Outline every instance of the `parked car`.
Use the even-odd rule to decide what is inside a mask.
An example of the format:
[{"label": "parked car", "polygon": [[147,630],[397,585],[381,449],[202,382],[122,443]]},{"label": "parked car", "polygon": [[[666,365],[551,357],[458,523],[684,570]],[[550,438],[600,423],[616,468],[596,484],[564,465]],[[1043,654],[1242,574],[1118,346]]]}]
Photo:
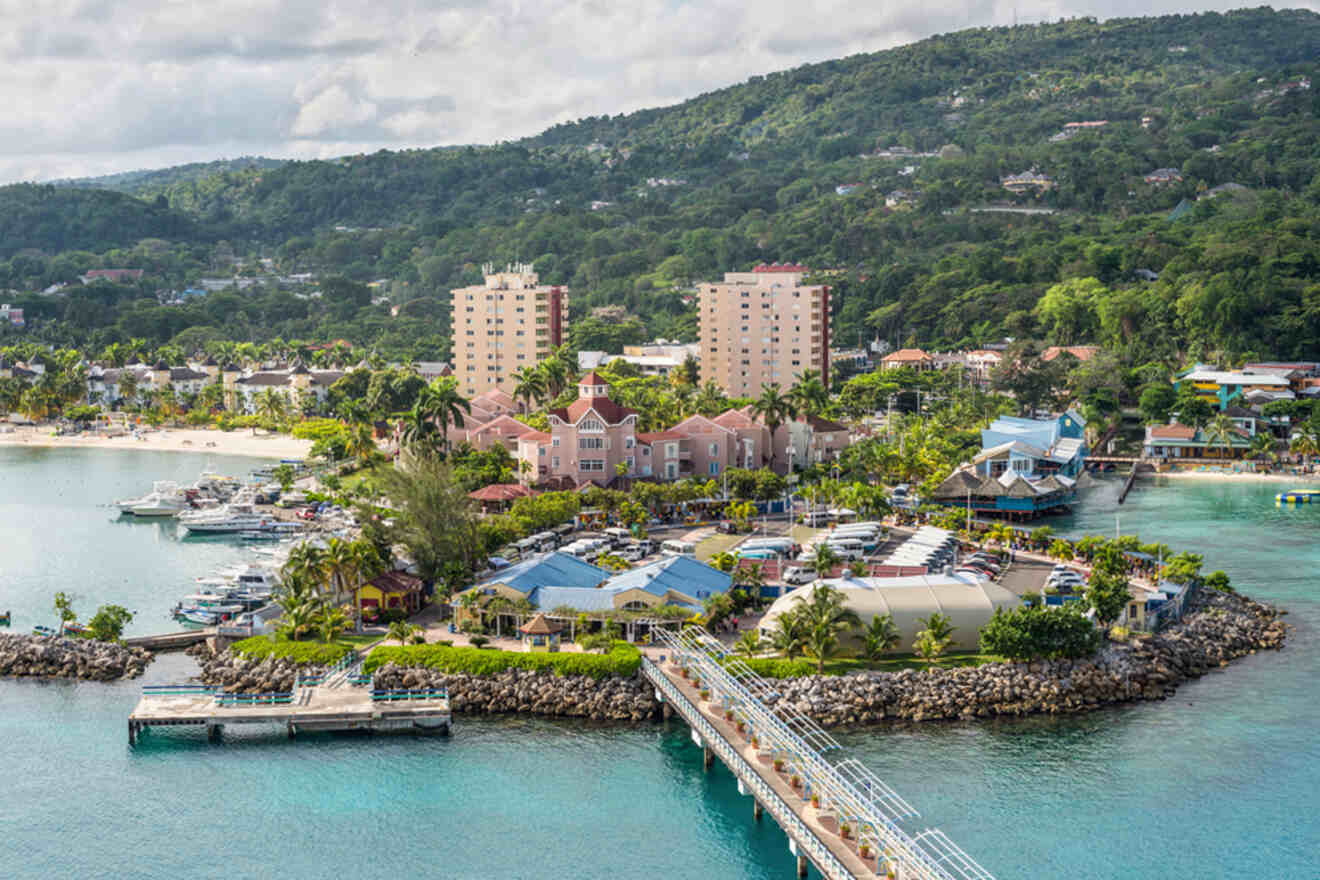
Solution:
[{"label": "parked car", "polygon": [[782,574],[782,579],[785,583],[793,585],[801,585],[808,584],[814,581],[817,577],[814,571],[808,568],[797,566],[789,566]]},{"label": "parked car", "polygon": [[636,544],[632,544],[619,551],[618,555],[626,561],[633,562],[637,562],[643,559],[647,554],[643,548]]}]

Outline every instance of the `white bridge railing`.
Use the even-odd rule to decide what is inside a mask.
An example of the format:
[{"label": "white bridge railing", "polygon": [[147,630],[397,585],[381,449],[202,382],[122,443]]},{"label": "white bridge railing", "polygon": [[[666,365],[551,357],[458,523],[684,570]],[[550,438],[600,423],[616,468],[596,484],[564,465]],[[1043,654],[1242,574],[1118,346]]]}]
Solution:
[{"label": "white bridge railing", "polygon": [[[899,823],[918,817],[918,812],[882,780],[854,758],[830,764],[823,755],[840,745],[813,720],[788,706],[769,707],[766,702],[778,700],[776,688],[727,651],[724,646],[697,627],[678,633],[660,630],[655,633],[681,667],[687,667],[712,694],[712,705],[719,703],[721,711],[732,711],[773,760],[781,760],[786,772],[799,776],[804,786],[804,800],[816,796],[823,810],[830,811],[855,831],[859,845],[863,842],[878,854],[880,871],[891,867],[899,880],[995,880],[991,875],[938,829],[909,834]],[[713,749],[720,742],[732,753],[737,753],[699,711],[683,715],[694,714],[709,730],[700,730]],[[674,690],[673,683],[648,660],[642,667],[662,691]]]}]

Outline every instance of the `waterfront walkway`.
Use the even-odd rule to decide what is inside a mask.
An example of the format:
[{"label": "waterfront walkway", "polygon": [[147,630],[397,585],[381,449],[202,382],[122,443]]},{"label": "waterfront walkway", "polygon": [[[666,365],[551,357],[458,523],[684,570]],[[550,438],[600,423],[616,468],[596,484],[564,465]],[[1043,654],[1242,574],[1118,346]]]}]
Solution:
[{"label": "waterfront walkway", "polygon": [[879,778],[854,759],[831,764],[823,755],[839,745],[813,721],[787,708],[770,708],[778,696],[772,685],[726,652],[723,645],[694,628],[679,634],[659,631],[666,655],[643,658],[642,672],[668,710],[679,714],[692,728],[693,741],[702,746],[708,770],[717,756],[738,779],[740,792],[752,795],[754,818],[768,810],[789,838],[800,878],[806,876],[808,861],[830,880],[889,877],[899,880],[994,880],[989,874],[937,829],[908,833],[902,825],[918,816],[915,810]]}]

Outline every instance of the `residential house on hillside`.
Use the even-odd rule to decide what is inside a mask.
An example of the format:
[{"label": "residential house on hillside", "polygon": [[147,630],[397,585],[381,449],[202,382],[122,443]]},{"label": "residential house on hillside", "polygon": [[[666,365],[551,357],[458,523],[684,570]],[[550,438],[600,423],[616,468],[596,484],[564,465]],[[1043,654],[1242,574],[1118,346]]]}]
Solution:
[{"label": "residential house on hillside", "polygon": [[250,413],[256,411],[259,397],[272,389],[283,396],[291,406],[301,408],[309,397],[323,405],[331,386],[347,374],[341,370],[311,370],[300,361],[290,368],[242,372],[234,365],[227,365],[220,370],[228,407],[239,411]]},{"label": "residential house on hillside", "polygon": [[8,304],[0,304],[0,324],[7,324],[20,328],[25,326],[24,310],[20,307],[15,307]]},{"label": "residential house on hillside", "polygon": [[1072,409],[1052,419],[1032,419],[1002,416],[993,421],[989,427],[981,430],[982,451],[971,460],[980,476],[997,477],[1010,471],[1031,479],[1046,475],[1057,475],[1074,478],[1083,470],[1087,449],[1085,439],[1085,420]]},{"label": "residential house on hillside", "polygon": [[935,362],[933,357],[920,349],[903,348],[889,354],[881,358],[881,369],[891,369],[905,367],[919,371],[923,371],[935,369]]},{"label": "residential house on hillside", "polygon": [[97,280],[105,280],[117,283],[122,283],[128,281],[141,281],[145,271],[141,269],[120,269],[102,268],[90,270],[79,278],[85,285]]},{"label": "residential house on hillside", "polygon": [[978,349],[966,352],[965,358],[970,377],[974,382],[983,387],[988,386],[992,371],[1002,362],[1003,357],[1001,352],[985,349]]},{"label": "residential house on hillside", "polygon": [[1054,180],[1050,177],[1035,170],[1031,170],[1001,178],[1000,182],[1002,187],[1010,192],[1017,194],[1023,194],[1029,192],[1034,192],[1038,193],[1050,190],[1055,186]]},{"label": "residential house on hillside", "polygon": [[1088,345],[1073,345],[1071,346],[1048,346],[1041,354],[1041,360],[1049,362],[1066,353],[1084,362],[1091,360],[1100,350],[1100,346]]},{"label": "residential house on hillside", "polygon": [[1144,176],[1144,181],[1149,184],[1156,185],[1165,185],[1183,181],[1183,176],[1178,168],[1160,168],[1150,172]]},{"label": "residential house on hillside", "polygon": [[1289,376],[1274,372],[1219,370],[1200,364],[1173,379],[1175,390],[1180,391],[1189,388],[1199,397],[1217,408],[1222,409],[1235,402],[1240,402],[1255,397],[1257,392],[1261,392],[1269,399],[1288,399],[1295,396]]}]

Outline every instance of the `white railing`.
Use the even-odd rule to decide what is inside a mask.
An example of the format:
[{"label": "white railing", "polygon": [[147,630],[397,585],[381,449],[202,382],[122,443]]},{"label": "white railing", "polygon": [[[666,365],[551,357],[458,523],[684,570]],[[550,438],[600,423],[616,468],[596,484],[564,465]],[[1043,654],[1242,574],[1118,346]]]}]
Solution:
[{"label": "white railing", "polygon": [[648,678],[653,682],[664,698],[715,753],[751,790],[763,807],[767,809],[798,848],[812,861],[825,877],[835,880],[855,880],[855,875],[833,853],[825,843],[801,819],[794,810],[764,779],[703,715],[700,710],[645,656],[642,662]]},{"label": "white railing", "polygon": [[[856,830],[858,842],[867,844],[880,854],[881,865],[890,864],[904,880],[994,880],[993,876],[952,843],[942,832],[927,830],[913,836],[899,825],[919,814],[889,786],[853,758],[831,766],[822,753],[839,747],[837,742],[813,720],[781,702],[773,684],[756,675],[745,663],[727,654],[727,648],[696,627],[678,634],[662,631],[656,635],[673,652],[675,661],[701,680],[701,687],[708,687],[725,711],[731,711],[787,771],[800,777],[806,798],[816,797],[821,805]],[[648,673],[673,685],[657,667]]]}]

